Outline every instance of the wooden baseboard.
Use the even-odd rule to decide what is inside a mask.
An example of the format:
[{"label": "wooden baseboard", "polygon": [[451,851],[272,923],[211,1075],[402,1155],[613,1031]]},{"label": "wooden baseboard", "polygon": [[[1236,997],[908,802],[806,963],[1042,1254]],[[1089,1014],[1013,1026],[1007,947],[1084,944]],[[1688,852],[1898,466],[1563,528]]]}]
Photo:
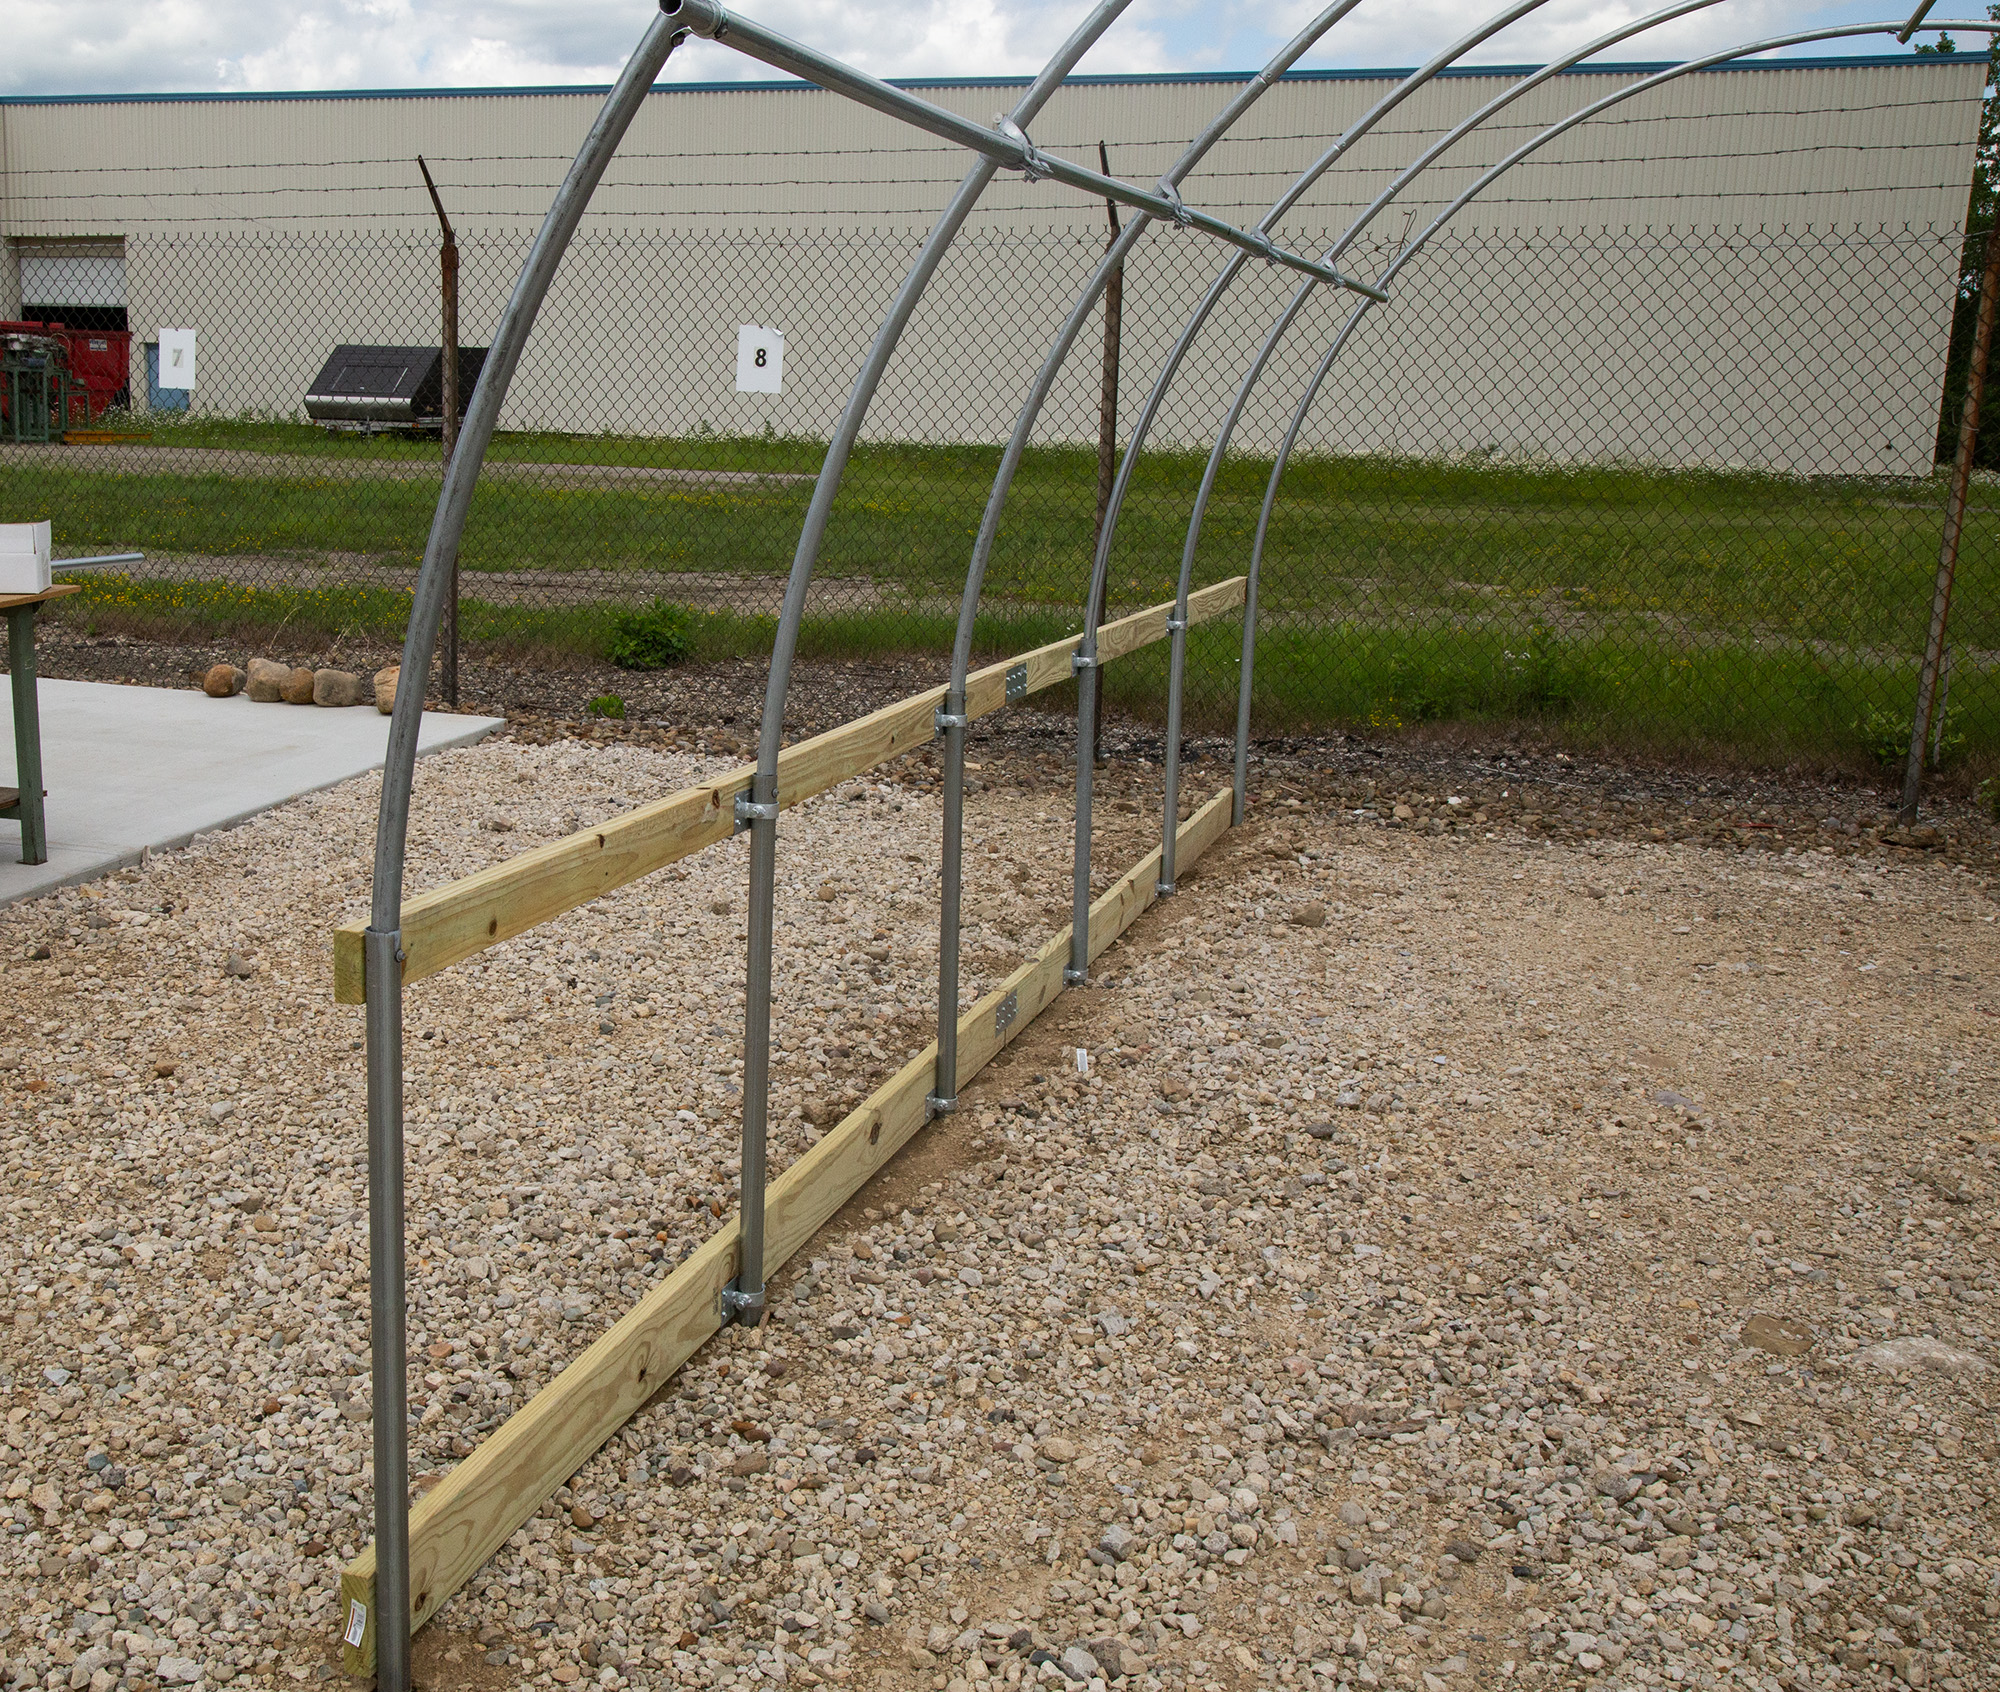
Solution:
[{"label": "wooden baseboard", "polygon": [[[410,1516],[412,1629],[419,1627],[721,1327],[720,1295],[737,1273],[738,1223],[732,1218],[416,1504]],[[925,1098],[934,1083],[936,1046],[933,1041],[768,1187],[766,1276],[775,1272],[925,1125]],[[960,1019],[958,1085],[962,1088],[1062,993],[1071,932],[1066,927]],[[342,1573],[339,1613],[347,1674],[372,1674],[375,1651],[374,1550],[372,1544]],[[1157,848],[1092,903],[1088,954],[1094,960],[1155,901],[1161,854]],[[1229,827],[1232,794],[1226,788],[1179,825],[1176,871],[1188,870]],[[363,1624],[358,1645],[345,1643],[356,1610]],[[1013,1016],[995,1016],[1011,996]]]}]

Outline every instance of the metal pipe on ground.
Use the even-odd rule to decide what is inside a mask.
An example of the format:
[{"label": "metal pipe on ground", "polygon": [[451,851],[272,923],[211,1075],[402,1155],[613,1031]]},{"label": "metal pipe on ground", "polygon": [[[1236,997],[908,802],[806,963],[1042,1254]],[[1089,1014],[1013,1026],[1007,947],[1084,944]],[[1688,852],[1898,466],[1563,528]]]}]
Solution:
[{"label": "metal pipe on ground", "polygon": [[1932,608],[1920,672],[1910,748],[1905,770],[1899,818],[1904,827],[1917,821],[1923,776],[1944,656],[1948,620],[1978,438],[1981,409],[1995,319],[1996,295],[2000,295],[2000,232],[1988,230],[1974,340],[1971,350],[1954,467],[1948,490]]}]

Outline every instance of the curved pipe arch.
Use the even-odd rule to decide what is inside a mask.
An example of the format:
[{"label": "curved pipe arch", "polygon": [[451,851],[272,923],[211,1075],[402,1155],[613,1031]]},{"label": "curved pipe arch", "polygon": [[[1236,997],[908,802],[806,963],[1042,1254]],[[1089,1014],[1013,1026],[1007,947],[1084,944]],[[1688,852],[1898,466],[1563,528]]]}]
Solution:
[{"label": "curved pipe arch", "polygon": [[[1116,472],[1095,548],[1078,659],[1079,725],[1094,720],[1099,681],[1097,673],[1097,632],[1103,613],[1110,557],[1118,520],[1141,451],[1173,379],[1208,318],[1243,268],[1240,253],[1225,264],[1182,330],[1149,391]],[[1394,109],[1451,64],[1496,33],[1544,4],[1546,0],[1519,0],[1439,52],[1381,98],[1279,197],[1256,227],[1267,232],[1330,167]],[[1077,766],[1072,901],[1071,958],[1064,980],[1073,984],[1087,979],[1093,763],[1087,748],[1080,753]]]},{"label": "curved pipe arch", "polygon": [[[1686,61],[1614,91],[1536,135],[1476,179],[1399,251],[1377,280],[1383,287],[1470,202],[1512,168],[1562,134],[1624,100],[1693,72],[1754,54],[1817,41],[1900,33],[1906,20],[1888,20],[1795,33],[1767,39]],[[1257,588],[1277,493],[1305,421],[1325,381],[1373,301],[1365,298],[1346,318],[1304,389],[1274,460],[1260,508],[1247,575],[1243,658],[1241,665],[1233,779],[1235,808],[1239,821],[1244,804],[1255,635],[1254,613]],[[2000,35],[2000,20],[1951,20],[1922,26],[1926,29]]]},{"label": "curved pipe arch", "polygon": [[[945,704],[939,718],[945,736],[937,1056],[932,1106],[947,1111],[956,1104],[959,935],[962,889],[966,681],[983,583],[1011,487],[1034,426],[1077,338],[1113,275],[1153,220],[1142,210],[1128,220],[1077,297],[1033,381],[1006,444],[974,543],[955,632]],[[1336,0],[1305,27],[1225,106],[1160,178],[1162,185],[1177,187],[1198,162],[1306,51],[1361,1]]]},{"label": "curved pipe arch", "polygon": [[[1233,434],[1273,354],[1313,294],[1310,284],[1297,288],[1257,350],[1218,429],[1190,512],[1177,587],[1175,621],[1170,654],[1159,892],[1172,893],[1174,886],[1187,631],[1185,626],[1194,565],[1205,514]],[[1330,255],[1344,254],[1370,223],[1408,186],[1444,154],[1507,107],[1580,62],[1661,24],[1719,4],[1722,0],[1678,0],[1675,4],[1609,31],[1520,79],[1435,139],[1357,214],[1328,250]],[[1245,639],[1254,643],[1256,577],[1253,572],[1246,584]],[[1233,783],[1232,822],[1241,822],[1243,809],[1241,782]]]},{"label": "curved pipe arch", "polygon": [[368,930],[364,931],[365,1021],[368,1125],[373,1488],[376,1535],[376,1634],[378,1682],[385,1692],[409,1692],[410,1658],[407,1310],[405,1247],[400,921],[410,801],[427,679],[451,576],[480,469],[508,388],[545,296],[594,189],[665,62],[686,33],[675,17],[680,0],[665,0],[618,78],[550,205],[498,325],[447,467],[413,598],[402,660],[383,764]]},{"label": "curved pipe arch", "polygon": [[[981,195],[1001,168],[997,160],[978,158],[932,229],[878,330],[832,438],[803,523],[776,630],[759,739],[758,760],[747,803],[739,799],[737,815],[751,833],[747,938],[739,1274],[724,1303],[739,1318],[754,1323],[763,1315],[764,1184],[768,1119],[770,1012],[778,801],[777,767],[789,681],[812,573],[843,473],[876,390],[914,310]],[[1011,109],[1009,120],[1024,130],[1082,57],[1131,1],[1101,0]]]},{"label": "curved pipe arch", "polygon": [[[682,0],[663,0],[597,116],[551,204],[501,317],[446,472],[413,598],[401,665],[411,682],[399,688],[391,714],[380,795],[369,926],[363,935],[369,1135],[371,1339],[373,1393],[377,1674],[383,1692],[407,1692],[410,1682],[406,1309],[400,924],[409,814],[427,676],[473,493],[513,375],[559,265],[599,181],[670,54],[687,35]],[[845,461],[881,372],[931,274],[1000,164],[981,158],[945,210],[877,334],[821,473],[788,586],[774,654],[754,800],[773,801],[784,692],[813,558]],[[762,1306],[763,1113],[767,1098],[749,1087],[752,1054],[768,1080],[768,990],[762,995],[762,1045],[746,1045],[742,1265],[736,1289],[739,1308],[754,1319]],[[1017,124],[1033,116],[1130,0],[1101,0],[1015,104]],[[760,856],[753,850],[752,937],[763,911],[762,975],[768,989],[775,804],[759,829],[763,858],[762,906],[753,891]],[[761,960],[753,943],[749,969],[754,980]],[[745,1008],[754,1019],[760,998],[752,991]],[[753,1182],[752,1111],[756,1112]]]}]

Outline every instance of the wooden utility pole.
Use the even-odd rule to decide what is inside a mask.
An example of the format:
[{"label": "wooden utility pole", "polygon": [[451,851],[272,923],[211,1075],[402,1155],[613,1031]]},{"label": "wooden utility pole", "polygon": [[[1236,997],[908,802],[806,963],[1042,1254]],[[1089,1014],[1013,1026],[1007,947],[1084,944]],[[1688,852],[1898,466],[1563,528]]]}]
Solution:
[{"label": "wooden utility pole", "polygon": [[[441,302],[442,414],[441,429],[443,466],[448,470],[455,448],[460,416],[459,400],[458,251],[453,230],[425,161],[420,154],[417,160],[441,228],[440,270]],[[457,558],[454,554],[442,628],[444,699],[455,708],[459,702],[459,590]]]},{"label": "wooden utility pole", "polygon": [[1931,617],[1921,669],[1910,750],[1905,772],[1900,819],[1905,827],[1917,820],[1922,776],[1930,744],[1933,713],[1944,656],[1949,611],[1978,437],[1980,412],[1995,320],[1996,294],[2000,294],[2000,231],[1988,230],[1975,334],[1969,363],[1956,458],[1947,499]]}]

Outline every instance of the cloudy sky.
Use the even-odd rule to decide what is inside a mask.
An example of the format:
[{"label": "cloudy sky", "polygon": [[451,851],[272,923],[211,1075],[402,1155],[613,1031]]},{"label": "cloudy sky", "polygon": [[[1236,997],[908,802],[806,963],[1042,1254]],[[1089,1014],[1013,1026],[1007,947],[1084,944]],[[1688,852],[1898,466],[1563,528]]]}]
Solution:
[{"label": "cloudy sky", "polygon": [[[199,0],[0,0],[0,93],[28,94],[592,83],[610,79],[650,14],[647,0]],[[1037,68],[1083,11],[1080,0],[754,0],[742,8],[780,30],[885,76],[1027,73]],[[1096,72],[1253,68],[1325,0],[1274,0],[1220,7],[1211,0],[1136,0],[1082,66]],[[1309,65],[1411,65],[1464,29],[1474,11],[1459,0],[1365,0],[1305,62]],[[1619,57],[1672,58],[1793,30],[1881,18],[1910,4],[1782,4],[1775,0],[1723,0],[1711,10],[1636,39]],[[1619,0],[1548,0],[1542,9],[1469,55],[1485,62],[1542,62],[1556,49],[1658,7]],[[770,74],[726,50],[700,44],[678,53],[670,71],[677,80],[723,80]],[[1958,0],[1940,0],[1938,17],[1983,12]],[[1893,43],[1866,41],[1819,51],[1894,51]]]}]

